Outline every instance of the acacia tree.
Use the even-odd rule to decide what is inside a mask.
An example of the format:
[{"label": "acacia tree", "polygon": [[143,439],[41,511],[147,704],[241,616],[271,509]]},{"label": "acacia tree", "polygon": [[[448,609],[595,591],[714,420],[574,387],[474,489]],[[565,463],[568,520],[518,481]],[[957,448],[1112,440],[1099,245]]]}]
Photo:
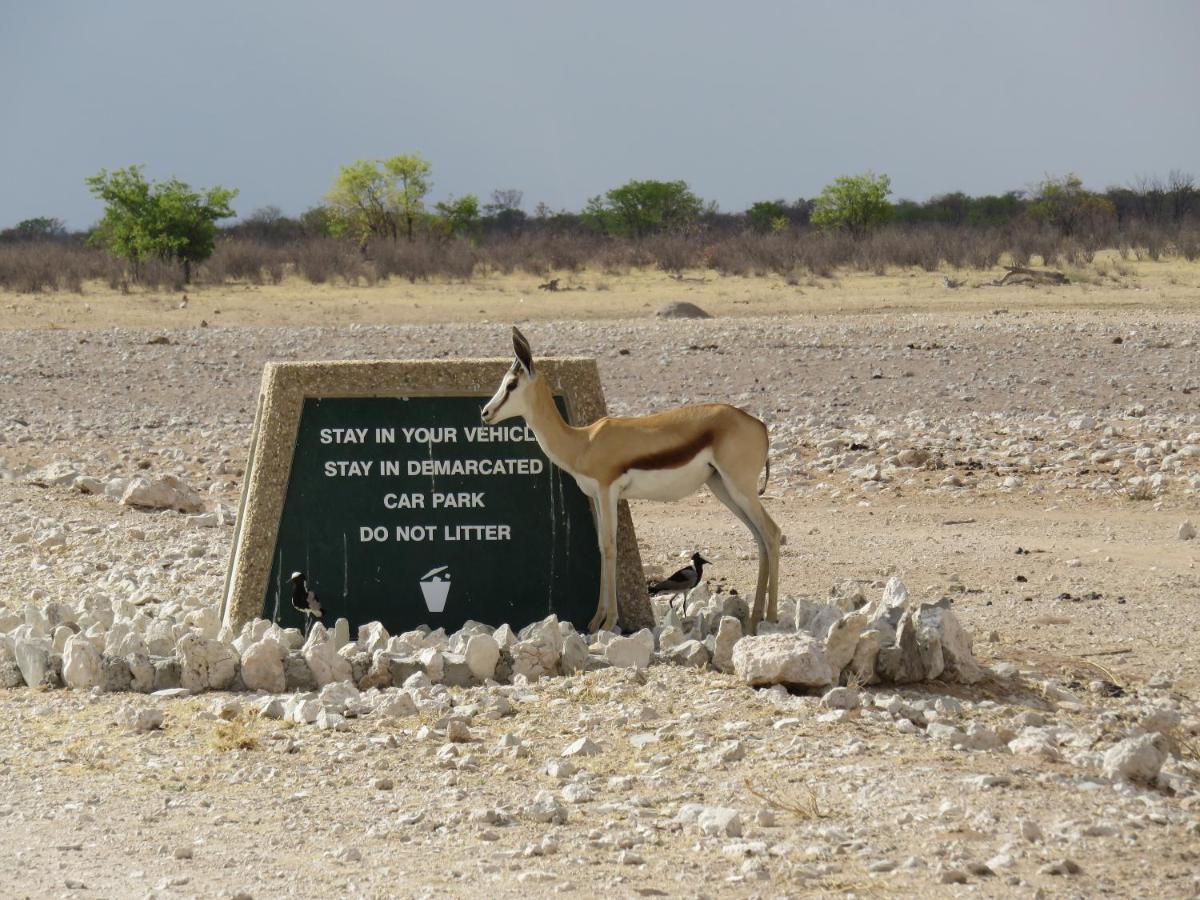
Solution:
[{"label": "acacia tree", "polygon": [[185,283],[190,281],[192,264],[207,259],[215,249],[216,221],[236,215],[230,205],[238,190],[218,186],[199,192],[174,177],[164,182],[148,182],[142,172],[143,166],[134,165],[110,173],[104,169],[85,180],[91,192],[105,202],[105,213],[89,241],[104,245],[111,253],[131,260],[134,279],[138,277],[141,260],[154,257],[178,261],[183,265]]},{"label": "acacia tree", "polygon": [[408,241],[413,241],[415,223],[424,212],[424,198],[432,186],[430,163],[416,155],[400,155],[381,160],[361,160],[342,166],[326,199],[330,207],[337,213],[339,231],[351,234],[364,244],[371,236],[397,238],[402,224]]},{"label": "acacia tree", "polygon": [[452,197],[446,201],[435,203],[435,209],[442,218],[449,233],[454,236],[474,234],[478,230],[480,223],[480,206],[478,197],[473,194],[468,194],[456,199]]},{"label": "acacia tree", "polygon": [[772,201],[759,201],[752,204],[745,212],[747,221],[751,229],[761,233],[785,231],[789,223],[786,204],[781,199]]},{"label": "acacia tree", "polygon": [[832,183],[826,186],[815,201],[811,216],[812,223],[824,231],[845,230],[856,236],[862,236],[875,227],[887,222],[893,216],[893,208],[887,197],[891,193],[890,178],[886,174],[876,175],[871,171],[857,176],[840,176]]},{"label": "acacia tree", "polygon": [[585,221],[610,234],[639,238],[655,232],[682,228],[694,221],[703,210],[703,203],[689,188],[685,181],[631,180],[625,184],[589,200],[584,212]]},{"label": "acacia tree", "polygon": [[1057,229],[1063,237],[1068,237],[1085,228],[1094,228],[1115,217],[1115,207],[1111,200],[1084,188],[1080,177],[1072,173],[1060,178],[1046,177],[1037,188],[1034,199],[1027,209],[1028,215],[1036,221],[1043,222]]}]

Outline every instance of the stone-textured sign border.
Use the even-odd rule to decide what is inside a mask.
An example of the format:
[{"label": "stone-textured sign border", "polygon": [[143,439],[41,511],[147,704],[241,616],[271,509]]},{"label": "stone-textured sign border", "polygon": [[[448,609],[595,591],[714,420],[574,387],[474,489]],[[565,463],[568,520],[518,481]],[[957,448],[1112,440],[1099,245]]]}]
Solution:
[{"label": "stone-textured sign border", "polygon": [[[512,361],[508,359],[471,359],[463,360],[284,362],[268,362],[264,369],[221,610],[222,622],[235,632],[261,613],[304,404],[306,398],[343,398],[425,396],[478,396],[482,401],[491,396]],[[564,396],[571,425],[587,424],[607,414],[596,361],[589,358],[538,358],[538,370],[556,395]],[[618,590],[621,627],[627,631],[654,625],[628,504],[620,503],[618,545]],[[528,623],[511,623],[515,628]]]}]

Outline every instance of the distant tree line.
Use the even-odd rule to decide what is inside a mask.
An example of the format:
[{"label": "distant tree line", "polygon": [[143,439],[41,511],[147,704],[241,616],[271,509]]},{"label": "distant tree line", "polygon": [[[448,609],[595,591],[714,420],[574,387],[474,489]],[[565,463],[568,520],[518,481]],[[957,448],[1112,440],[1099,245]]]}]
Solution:
[{"label": "distant tree line", "polygon": [[[485,203],[472,193],[428,204],[433,184],[433,165],[415,153],[358,161],[340,167],[321,203],[293,217],[272,206],[258,208],[234,223],[236,190],[219,186],[198,190],[175,178],[160,182],[147,181],[141,166],[97,173],[85,181],[90,191],[105,203],[104,215],[92,229],[72,235],[58,218],[30,218],[0,231],[0,245],[84,244],[103,248],[123,266],[107,270],[110,283],[143,282],[178,267],[183,284],[192,280],[194,267],[209,262],[207,276],[278,280],[284,271],[305,268],[311,280],[364,271],[418,278],[437,271],[472,272],[479,263],[505,272],[513,265],[573,269],[579,258],[639,260],[674,272],[695,264],[730,271],[785,271],[788,259],[823,270],[826,260],[876,260],[862,264],[878,269],[885,255],[894,264],[930,265],[930,259],[993,259],[1002,243],[1012,258],[1028,256],[1035,245],[1044,260],[1056,254],[1140,242],[1154,259],[1169,245],[1190,257],[1200,216],[1200,192],[1193,177],[1180,171],[1100,192],[1088,190],[1077,175],[1047,176],[1032,188],[996,195],[940,194],[922,202],[893,198],[889,176],[870,172],[836,178],[814,198],[760,200],[741,212],[728,213],[699,197],[685,181],[632,180],[589,199],[580,211],[554,210],[540,202],[526,212],[522,190],[498,188]],[[838,251],[813,251],[812,237],[839,237]],[[539,262],[511,263],[536,246]],[[305,246],[305,250],[249,252],[250,244],[270,249]],[[982,234],[969,253],[959,235]],[[804,241],[803,252],[787,242]],[[617,253],[618,242],[632,247]]]}]

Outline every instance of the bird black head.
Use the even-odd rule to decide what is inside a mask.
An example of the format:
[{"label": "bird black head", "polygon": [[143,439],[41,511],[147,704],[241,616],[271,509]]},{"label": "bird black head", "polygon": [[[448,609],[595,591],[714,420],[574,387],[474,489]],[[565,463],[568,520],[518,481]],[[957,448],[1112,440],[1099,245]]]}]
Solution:
[{"label": "bird black head", "polygon": [[304,584],[306,577],[304,573],[297,571],[292,573],[289,580],[294,584]]},{"label": "bird black head", "polygon": [[693,564],[698,568],[706,564],[711,564],[709,561],[702,557],[700,553],[696,552],[691,557]]}]

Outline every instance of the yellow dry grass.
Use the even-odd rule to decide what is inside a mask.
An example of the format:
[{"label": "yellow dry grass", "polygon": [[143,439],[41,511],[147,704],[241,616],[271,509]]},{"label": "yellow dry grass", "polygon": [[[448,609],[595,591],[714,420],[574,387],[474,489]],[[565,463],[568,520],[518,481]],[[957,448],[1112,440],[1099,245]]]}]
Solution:
[{"label": "yellow dry grass", "polygon": [[821,809],[816,793],[806,784],[792,785],[776,780],[767,785],[757,786],[749,779],[745,780],[746,791],[772,808],[786,812],[799,821],[808,821],[827,817],[827,813]]},{"label": "yellow dry grass", "polygon": [[259,744],[258,737],[247,725],[246,721],[240,718],[216,723],[209,743],[215,749],[222,752],[226,752],[234,750],[256,750]]},{"label": "yellow dry grass", "polygon": [[[894,269],[883,275],[845,270],[828,279],[809,278],[795,285],[776,275],[760,277],[722,276],[714,271],[692,271],[681,279],[651,268],[615,276],[591,269],[560,275],[564,289],[554,293],[537,290],[541,278],[528,274],[484,275],[465,282],[440,280],[412,284],[395,278],[373,286],[313,285],[292,276],[279,285],[226,284],[218,286],[188,286],[188,307],[180,309],[180,293],[134,289],[128,296],[100,282],[87,282],[83,294],[17,294],[0,291],[0,328],[192,328],[206,322],[211,326],[322,325],[594,319],[599,318],[650,318],[666,301],[691,301],[717,316],[761,316],[917,312],[986,312],[1002,308],[1012,312],[1032,309],[1142,307],[1194,311],[1200,308],[1200,264],[1176,259],[1157,262],[1120,260],[1115,253],[1102,253],[1088,267],[1072,272],[1074,283],[1059,287],[982,287],[1004,270],[927,272],[917,269]],[[965,280],[963,288],[949,289],[941,282],[943,273]]]}]

